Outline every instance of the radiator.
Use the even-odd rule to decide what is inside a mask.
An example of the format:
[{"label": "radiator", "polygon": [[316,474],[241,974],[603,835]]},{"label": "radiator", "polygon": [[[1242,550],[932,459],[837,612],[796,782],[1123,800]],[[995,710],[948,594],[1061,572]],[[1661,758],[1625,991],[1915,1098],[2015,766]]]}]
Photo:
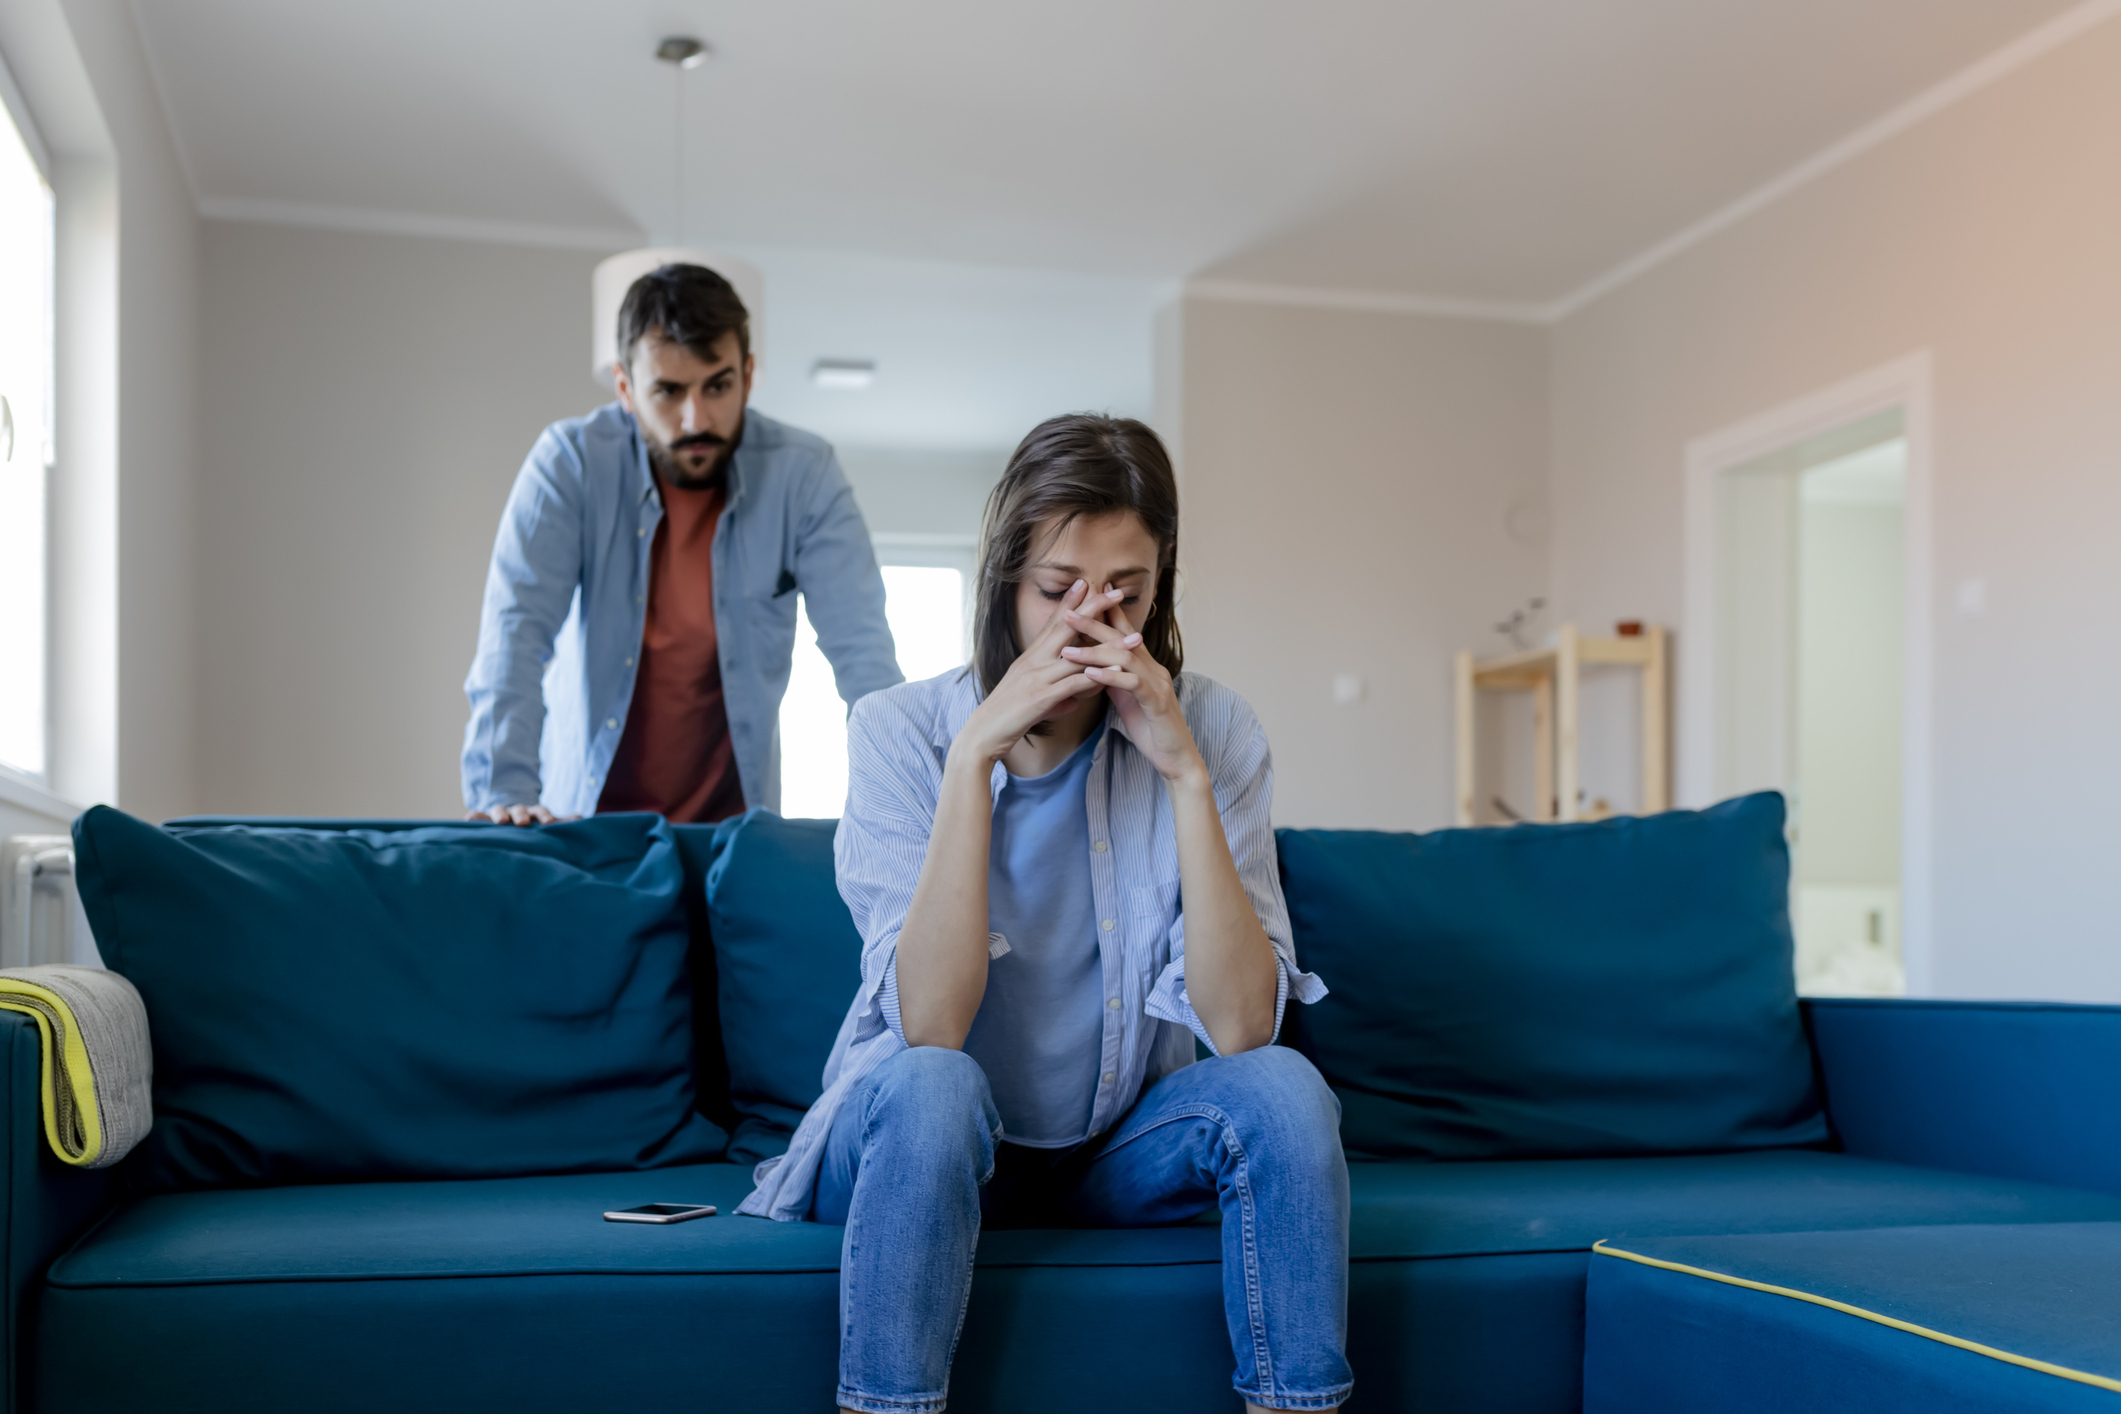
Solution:
[{"label": "radiator", "polygon": [[71,962],[95,966],[101,965],[74,887],[74,858],[71,839],[57,835],[20,835],[0,840],[0,966],[8,967]]}]

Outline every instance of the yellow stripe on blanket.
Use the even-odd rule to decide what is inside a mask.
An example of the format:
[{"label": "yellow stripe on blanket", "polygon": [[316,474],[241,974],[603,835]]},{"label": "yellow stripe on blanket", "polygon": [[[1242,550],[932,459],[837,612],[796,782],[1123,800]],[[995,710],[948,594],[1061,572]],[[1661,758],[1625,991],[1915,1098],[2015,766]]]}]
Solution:
[{"label": "yellow stripe on blanket", "polygon": [[51,965],[0,971],[0,1009],[32,1016],[40,1033],[42,1117],[48,1143],[58,1159],[77,1167],[102,1168],[121,1160],[151,1125],[151,1063],[144,1007],[129,981],[99,969]]}]

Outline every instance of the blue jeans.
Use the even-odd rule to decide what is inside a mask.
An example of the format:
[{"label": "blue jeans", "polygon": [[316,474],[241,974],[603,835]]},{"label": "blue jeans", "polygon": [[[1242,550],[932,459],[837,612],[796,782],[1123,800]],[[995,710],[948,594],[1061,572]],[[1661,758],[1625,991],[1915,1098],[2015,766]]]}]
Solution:
[{"label": "blue jeans", "polygon": [[1034,1150],[997,1143],[999,1120],[978,1062],[956,1050],[914,1047],[886,1061],[849,1096],[826,1141],[811,1217],[844,1226],[838,1404],[870,1414],[928,1414],[945,1409],[949,1372],[971,1288],[975,1247],[983,1218],[991,1225],[1129,1227],[1183,1222],[1220,1203],[1224,1300],[1240,1396],[1264,1408],[1318,1410],[1339,1406],[1352,1388],[1345,1347],[1349,1199],[1337,1101],[1311,1064],[1292,1049],[1274,1046],[1192,1064],[1154,1084],[1114,1128],[1072,1150]]}]

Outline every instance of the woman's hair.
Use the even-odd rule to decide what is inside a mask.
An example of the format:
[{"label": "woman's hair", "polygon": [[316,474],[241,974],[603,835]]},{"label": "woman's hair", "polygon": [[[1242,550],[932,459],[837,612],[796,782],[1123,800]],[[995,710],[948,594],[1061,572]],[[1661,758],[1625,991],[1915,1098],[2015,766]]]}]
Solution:
[{"label": "woman's hair", "polygon": [[996,687],[1023,650],[1016,633],[1016,595],[1031,560],[1045,546],[1034,543],[1050,521],[1054,536],[1076,519],[1122,512],[1135,515],[1159,547],[1154,596],[1147,620],[1138,625],[1146,651],[1175,676],[1183,665],[1182,639],[1174,610],[1178,525],[1178,493],[1168,452],[1153,430],[1136,420],[1079,412],[1055,417],[1034,428],[1017,447],[987,502],[983,518],[973,632],[973,661],[984,695]]}]

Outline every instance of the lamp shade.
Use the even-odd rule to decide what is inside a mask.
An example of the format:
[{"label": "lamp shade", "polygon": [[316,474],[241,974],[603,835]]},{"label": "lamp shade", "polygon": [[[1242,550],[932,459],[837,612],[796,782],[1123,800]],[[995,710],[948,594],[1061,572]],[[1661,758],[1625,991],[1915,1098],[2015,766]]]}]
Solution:
[{"label": "lamp shade", "polygon": [[612,368],[617,356],[617,318],[626,294],[636,280],[660,266],[673,263],[696,264],[715,271],[731,283],[749,313],[751,350],[755,356],[761,353],[764,271],[747,260],[699,249],[681,247],[656,247],[631,250],[609,257],[596,266],[593,279],[592,372],[607,387],[613,384]]}]

